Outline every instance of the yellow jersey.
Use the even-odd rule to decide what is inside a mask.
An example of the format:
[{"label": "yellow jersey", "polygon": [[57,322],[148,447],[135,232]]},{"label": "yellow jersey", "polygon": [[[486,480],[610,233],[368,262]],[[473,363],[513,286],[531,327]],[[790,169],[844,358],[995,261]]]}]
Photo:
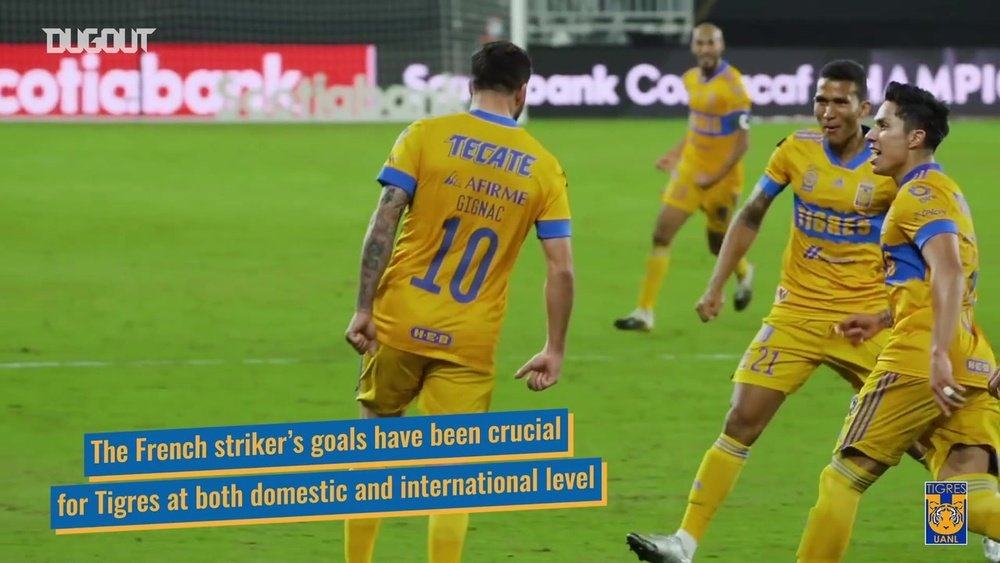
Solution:
[{"label": "yellow jersey", "polygon": [[793,218],[783,258],[783,265],[773,310],[819,320],[839,320],[853,313],[878,313],[886,310],[888,305],[884,282],[879,236],[882,223],[896,190],[892,178],[876,176],[870,163],[871,151],[867,148],[849,162],[840,162],[820,130],[806,129],[795,132],[782,140],[772,154],[757,188],[774,197],[791,185],[793,193]]},{"label": "yellow jersey", "polygon": [[[751,103],[744,86],[741,73],[723,60],[711,76],[705,77],[700,68],[691,68],[682,77],[688,96],[689,116],[685,142],[678,168],[679,174],[709,173],[714,174],[729,155],[735,143],[735,133],[749,128]],[[742,161],[734,166],[730,174],[743,175]]]},{"label": "yellow jersey", "polygon": [[507,307],[508,281],[525,238],[533,227],[540,239],[571,236],[571,219],[565,174],[556,158],[512,119],[478,110],[417,121],[402,131],[377,178],[380,185],[394,185],[408,192],[412,197],[394,252],[379,285],[373,312],[379,342],[405,351],[485,370],[493,370],[495,350]]},{"label": "yellow jersey", "polygon": [[956,381],[963,386],[986,388],[995,365],[994,352],[974,316],[979,265],[979,253],[970,210],[958,185],[943,173],[938,163],[920,165],[905,176],[898,194],[888,213],[881,236],[885,259],[885,273],[894,321],[889,341],[879,358],[877,368],[912,376],[929,377],[930,355],[934,318],[929,269],[921,253],[925,244],[937,234],[952,233],[959,235],[960,255],[966,281],[960,325],[949,353]]}]

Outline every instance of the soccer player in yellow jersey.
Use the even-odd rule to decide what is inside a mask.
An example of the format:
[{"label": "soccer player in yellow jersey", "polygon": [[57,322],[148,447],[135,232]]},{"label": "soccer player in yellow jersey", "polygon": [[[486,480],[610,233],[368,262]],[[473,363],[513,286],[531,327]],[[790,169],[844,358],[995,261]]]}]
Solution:
[{"label": "soccer player in yellow jersey", "polygon": [[890,305],[889,315],[860,315],[843,321],[844,332],[859,341],[889,325],[891,334],[875,368],[851,408],[836,445],[833,461],[820,474],[819,497],[810,514],[797,554],[799,563],[832,563],[841,561],[846,553],[861,495],[890,467],[898,463],[903,452],[920,438],[929,436],[928,468],[937,481],[967,482],[967,512],[962,515],[970,530],[996,540],[1000,538],[1000,497],[998,493],[996,457],[1000,443],[1000,410],[994,397],[998,382],[994,353],[975,317],[979,256],[973,221],[961,189],[933,159],[936,149],[949,132],[948,108],[930,93],[915,86],[891,82],[868,137],[872,142],[874,172],[891,177],[900,188],[883,224],[881,235]]},{"label": "soccer player in yellow jersey", "polygon": [[881,313],[887,308],[878,238],[882,221],[896,189],[890,178],[876,176],[869,161],[870,155],[861,121],[869,112],[866,69],[852,60],[831,61],[821,69],[814,99],[814,114],[820,128],[796,131],[778,143],[754,192],[729,227],[714,272],[696,309],[704,322],[714,319],[721,312],[724,285],[739,261],[746,255],[774,198],[790,190],[794,211],[784,255],[782,272],[773,307],[733,375],[734,393],[720,436],[705,453],[692,486],[682,523],[674,535],[629,534],[629,546],[646,562],[690,563],[716,512],[732,490],[753,446],[787,397],[799,389],[821,364],[830,368],[856,390],[861,388],[886,340],[887,331],[875,334],[857,347],[835,329],[851,313]]},{"label": "soccer player in yellow jersey", "polygon": [[[495,383],[494,354],[506,310],[509,278],[526,236],[534,229],[547,260],[546,300],[548,316],[547,340],[542,350],[515,373],[537,392],[556,384],[560,376],[574,291],[570,216],[566,177],[557,159],[515,121],[523,108],[532,64],[526,52],[508,41],[485,44],[472,58],[472,107],[469,112],[416,121],[400,135],[377,179],[384,188],[363,243],[359,297],[345,337],[363,357],[357,396],[363,417],[401,417],[414,400],[425,414],[482,413],[489,409]],[[469,515],[431,515],[428,550],[430,563],[460,562]],[[364,519],[347,521],[345,554],[347,563],[368,563],[372,557],[379,521]],[[408,210],[397,243],[393,241],[404,210]]]},{"label": "soccer player in yellow jersey", "polygon": [[[652,330],[654,326],[654,309],[659,290],[668,271],[672,240],[693,213],[700,209],[706,215],[708,245],[711,252],[717,254],[744,188],[744,168],[742,159],[748,148],[751,104],[738,70],[723,59],[724,43],[721,29],[705,22],[693,30],[691,48],[698,65],[684,74],[683,79],[689,98],[689,119],[688,130],[680,144],[657,161],[657,167],[671,173],[671,179],[662,194],[662,205],[653,234],[653,247],[649,256],[637,308],[627,316],[616,320],[613,325],[620,330]],[[746,259],[740,259],[735,269],[737,281],[734,303],[736,310],[746,309],[752,297],[752,267]]]}]

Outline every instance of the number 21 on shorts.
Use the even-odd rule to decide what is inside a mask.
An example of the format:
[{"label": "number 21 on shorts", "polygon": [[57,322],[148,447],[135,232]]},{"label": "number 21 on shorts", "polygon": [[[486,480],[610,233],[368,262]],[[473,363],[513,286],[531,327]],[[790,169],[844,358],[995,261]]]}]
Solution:
[{"label": "number 21 on shorts", "polygon": [[[434,294],[439,294],[442,289],[437,280],[443,261],[454,245],[456,251],[464,247],[459,263],[448,283],[449,292],[456,302],[467,303],[474,301],[480,292],[499,245],[499,238],[496,232],[488,227],[482,227],[472,232],[466,240],[456,240],[461,220],[459,217],[452,217],[443,222],[444,237],[424,276],[411,278],[411,285]],[[487,246],[477,266],[472,264],[479,248],[483,244]],[[462,288],[471,270],[473,277],[467,289]]]}]

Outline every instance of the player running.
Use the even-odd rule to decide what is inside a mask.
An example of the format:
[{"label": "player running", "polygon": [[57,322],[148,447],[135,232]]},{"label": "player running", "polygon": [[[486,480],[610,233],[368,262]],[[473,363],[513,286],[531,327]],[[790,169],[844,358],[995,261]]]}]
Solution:
[{"label": "player running", "polygon": [[628,534],[628,543],[644,562],[690,563],[715,514],[733,488],[752,447],[787,397],[800,388],[821,364],[830,367],[856,390],[861,388],[887,338],[887,331],[874,333],[856,346],[836,331],[837,324],[851,313],[879,314],[887,309],[878,236],[882,221],[896,188],[890,178],[876,176],[869,161],[871,155],[861,121],[870,112],[865,68],[853,61],[837,60],[822,67],[814,100],[814,113],[820,128],[796,131],[778,143],[755,190],[730,226],[708,286],[696,308],[703,321],[713,320],[721,311],[724,285],[739,261],[746,255],[773,200],[790,186],[795,210],[774,305],[733,376],[734,392],[722,433],[703,458],[689,494],[688,505],[679,529],[672,535]]},{"label": "player running", "polygon": [[[556,384],[560,376],[574,292],[571,244],[571,221],[566,178],[558,160],[515,121],[524,107],[531,62],[525,50],[504,41],[486,44],[472,58],[472,108],[469,112],[417,121],[401,133],[377,179],[384,189],[364,240],[357,307],[345,338],[364,357],[356,396],[364,418],[401,416],[415,400],[427,415],[487,412],[495,385],[495,350],[506,311],[509,278],[525,238],[534,228],[547,260],[546,304],[549,318],[546,346],[515,373],[537,392]],[[430,563],[460,562],[469,519],[467,513],[430,516],[428,552]],[[347,563],[370,563],[379,525],[377,518],[347,521],[345,554]],[[393,242],[404,210],[408,208],[397,245]]]},{"label": "player running", "polygon": [[[890,304],[889,315],[862,315],[847,319],[842,325],[848,335],[859,340],[890,326],[889,341],[852,407],[837,442],[833,460],[820,474],[819,498],[811,511],[797,554],[799,563],[829,563],[841,561],[847,549],[861,495],[890,467],[897,465],[904,451],[922,437],[930,435],[927,466],[937,481],[967,483],[967,501],[952,510],[962,518],[961,526],[991,538],[1000,540],[1000,501],[995,460],[1000,442],[1000,410],[995,399],[1000,383],[993,351],[974,316],[979,255],[972,217],[962,191],[934,160],[934,152],[948,133],[948,108],[930,93],[915,86],[891,82],[868,137],[872,143],[874,172],[892,178],[900,188],[886,217],[881,236]],[[937,500],[948,504],[951,493]]]},{"label": "player running", "polygon": [[[649,256],[637,308],[626,317],[615,321],[614,326],[621,330],[651,331],[654,326],[654,308],[661,285],[668,271],[672,241],[689,217],[700,208],[707,218],[707,235],[710,252],[717,255],[745,184],[743,158],[749,146],[749,120],[751,105],[739,71],[723,59],[724,43],[722,30],[707,22],[693,29],[691,48],[698,64],[682,76],[689,98],[689,129],[679,145],[659,159],[656,167],[671,174],[670,182],[661,194],[662,204],[653,235],[653,247]],[[752,297],[753,268],[745,258],[740,258],[735,267],[737,282],[734,298],[735,309],[742,310],[748,306]]]}]

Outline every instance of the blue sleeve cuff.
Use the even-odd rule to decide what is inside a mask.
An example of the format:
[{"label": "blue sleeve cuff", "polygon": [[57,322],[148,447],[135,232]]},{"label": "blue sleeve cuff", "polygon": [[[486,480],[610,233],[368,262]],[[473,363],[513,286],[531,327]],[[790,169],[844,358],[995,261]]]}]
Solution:
[{"label": "blue sleeve cuff", "polygon": [[560,220],[540,220],[536,221],[536,228],[538,239],[564,238],[571,236],[571,220],[566,219]]},{"label": "blue sleeve cuff", "polygon": [[388,166],[384,166],[376,179],[382,186],[392,185],[404,190],[409,196],[413,196],[417,183],[416,179],[407,173],[395,168]]},{"label": "blue sleeve cuff", "polygon": [[937,235],[946,233],[955,234],[959,233],[956,223],[950,219],[937,219],[926,224],[917,231],[914,241],[917,247],[921,249],[930,239]]},{"label": "blue sleeve cuff", "polygon": [[787,184],[780,183],[766,175],[763,175],[759,181],[759,185],[764,193],[773,198],[783,191]]}]

